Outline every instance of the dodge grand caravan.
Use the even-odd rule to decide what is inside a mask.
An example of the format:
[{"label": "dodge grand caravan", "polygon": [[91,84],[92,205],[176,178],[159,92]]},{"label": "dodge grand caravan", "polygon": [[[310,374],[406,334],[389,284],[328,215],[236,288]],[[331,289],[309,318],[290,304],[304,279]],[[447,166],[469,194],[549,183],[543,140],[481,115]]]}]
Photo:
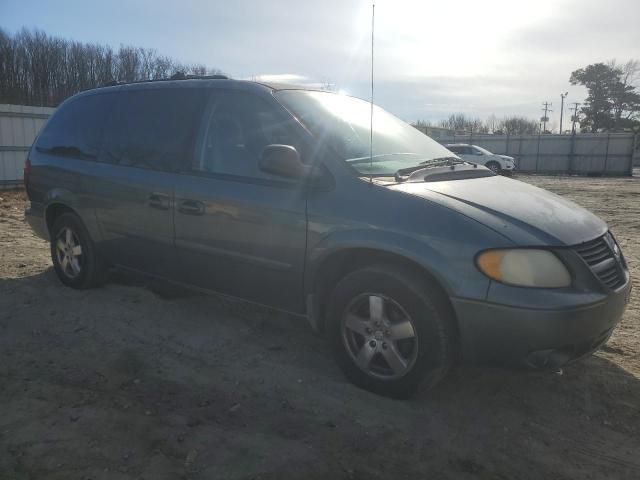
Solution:
[{"label": "dodge grand caravan", "polygon": [[592,352],[606,342],[624,312],[631,286],[628,268],[616,240],[603,221],[567,200],[521,182],[496,175],[487,168],[464,161],[417,130],[376,106],[373,111],[373,131],[370,138],[370,103],[352,97],[301,88],[222,79],[191,79],[116,85],[81,93],[62,103],[36,139],[25,166],[25,181],[30,203],[25,215],[36,234],[50,241],[52,262],[61,282],[76,289],[99,285],[109,267],[120,267],[205,290],[225,294],[305,316],[316,330],[326,333],[341,369],[355,385],[396,398],[410,395],[419,384],[434,386],[457,359],[552,369]]}]

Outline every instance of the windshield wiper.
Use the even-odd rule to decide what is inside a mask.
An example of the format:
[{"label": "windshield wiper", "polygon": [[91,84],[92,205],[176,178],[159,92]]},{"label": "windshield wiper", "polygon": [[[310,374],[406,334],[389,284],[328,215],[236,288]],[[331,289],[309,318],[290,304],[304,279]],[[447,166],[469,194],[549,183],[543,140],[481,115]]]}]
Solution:
[{"label": "windshield wiper", "polygon": [[463,164],[470,163],[456,157],[450,156],[446,156],[444,157],[438,157],[433,159],[429,159],[422,162],[418,165],[430,165],[428,166],[435,165],[433,166],[448,165]]},{"label": "windshield wiper", "polygon": [[368,163],[374,159],[379,159],[384,157],[405,156],[420,156],[420,154],[404,152],[400,152],[396,153],[387,153],[374,155],[372,156],[358,157],[346,160],[350,164],[357,164]]},{"label": "windshield wiper", "polygon": [[397,182],[402,182],[407,180],[412,173],[422,170],[443,166],[452,166],[458,164],[466,164],[469,163],[456,157],[448,156],[444,157],[440,157],[426,160],[414,166],[401,169],[395,172],[394,176]]}]

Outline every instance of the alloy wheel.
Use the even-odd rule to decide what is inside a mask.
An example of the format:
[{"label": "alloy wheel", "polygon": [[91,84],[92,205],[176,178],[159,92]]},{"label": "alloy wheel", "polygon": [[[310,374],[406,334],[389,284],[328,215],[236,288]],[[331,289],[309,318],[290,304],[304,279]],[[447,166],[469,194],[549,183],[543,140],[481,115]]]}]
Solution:
[{"label": "alloy wheel", "polygon": [[55,245],[56,249],[56,257],[61,270],[68,278],[75,278],[81,273],[83,261],[82,254],[82,247],[76,234],[69,227],[63,227],[60,231],[57,236]]},{"label": "alloy wheel", "polygon": [[400,378],[411,370],[417,358],[418,350],[418,337],[413,321],[400,304],[388,297],[378,294],[368,294],[357,295],[348,305],[343,315],[342,322],[342,335],[345,346],[355,364],[364,372],[374,377],[389,380]]}]

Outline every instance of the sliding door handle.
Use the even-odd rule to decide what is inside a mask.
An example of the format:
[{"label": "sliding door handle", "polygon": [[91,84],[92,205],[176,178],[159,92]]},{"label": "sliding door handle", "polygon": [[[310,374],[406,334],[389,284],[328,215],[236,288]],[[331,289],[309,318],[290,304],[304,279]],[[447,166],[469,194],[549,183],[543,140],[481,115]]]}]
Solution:
[{"label": "sliding door handle", "polygon": [[151,193],[148,198],[148,204],[150,207],[162,210],[168,210],[170,207],[170,197],[167,195],[156,193]]},{"label": "sliding door handle", "polygon": [[194,215],[203,215],[205,211],[205,207],[204,203],[196,200],[187,199],[185,200],[181,200],[178,205],[178,211],[183,214]]}]

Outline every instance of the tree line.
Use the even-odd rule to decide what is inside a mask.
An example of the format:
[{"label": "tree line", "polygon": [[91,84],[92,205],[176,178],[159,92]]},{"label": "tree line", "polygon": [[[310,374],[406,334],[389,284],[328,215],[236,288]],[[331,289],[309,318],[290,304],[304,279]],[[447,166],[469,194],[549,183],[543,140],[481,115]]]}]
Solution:
[{"label": "tree line", "polygon": [[539,123],[523,116],[509,116],[499,119],[494,115],[490,115],[487,119],[483,120],[479,118],[470,117],[462,113],[451,114],[448,118],[446,118],[434,123],[422,120],[413,123],[414,127],[421,128],[434,127],[445,128],[451,130],[484,134],[507,134],[511,135],[524,134],[535,134],[539,133]]},{"label": "tree line", "polygon": [[107,45],[78,42],[48,35],[44,31],[23,29],[12,36],[0,28],[0,103],[54,107],[70,96],[80,91],[97,87],[118,81],[127,82],[166,78],[179,78],[186,75],[209,75],[223,73],[219,70],[200,64],[185,64],[160,54],[154,49],[126,46],[122,45],[117,50]]}]

